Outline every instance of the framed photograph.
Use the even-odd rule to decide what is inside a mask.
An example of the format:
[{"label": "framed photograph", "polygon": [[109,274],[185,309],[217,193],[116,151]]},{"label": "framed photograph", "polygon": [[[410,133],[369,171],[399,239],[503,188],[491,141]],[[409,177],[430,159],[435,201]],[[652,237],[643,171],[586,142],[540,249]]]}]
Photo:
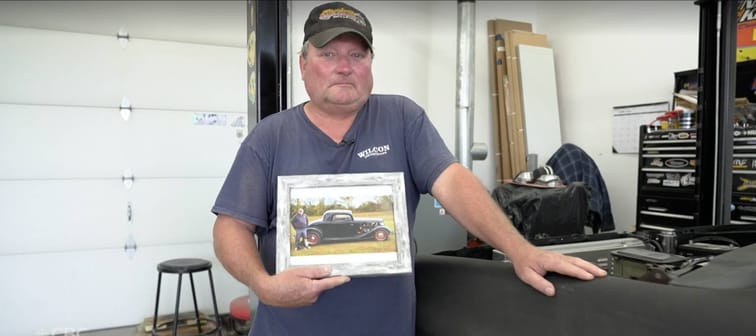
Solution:
[{"label": "framed photograph", "polygon": [[328,265],[332,267],[332,275],[344,275],[353,276],[410,273],[412,268],[403,172],[393,173],[376,173],[278,176],[277,239],[276,272],[280,272],[289,268],[301,266]]}]

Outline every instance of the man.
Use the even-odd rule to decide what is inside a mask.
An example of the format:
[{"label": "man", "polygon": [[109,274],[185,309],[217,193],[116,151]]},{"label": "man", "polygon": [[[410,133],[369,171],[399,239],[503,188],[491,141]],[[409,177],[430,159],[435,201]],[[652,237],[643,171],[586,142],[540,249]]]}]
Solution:
[{"label": "man", "polygon": [[[223,265],[234,277],[252,289],[260,300],[251,335],[414,335],[415,290],[413,274],[350,278],[343,276],[330,277],[328,267],[297,267],[275,274],[277,176],[286,175],[382,172],[404,172],[408,218],[411,236],[420,193],[430,193],[440,201],[451,216],[471,233],[506,253],[520,279],[547,296],[555,295],[555,287],[542,276],[552,271],[586,280],[605,275],[603,270],[583,260],[537,249],[526,241],[511,224],[475,176],[457,162],[422,109],[406,97],[387,95],[371,95],[373,81],[371,69],[373,54],[372,26],[363,12],[343,3],[327,3],[313,9],[304,25],[305,36],[299,63],[301,73],[310,101],[268,117],[261,121],[243,142],[213,209],[218,216],[214,228],[214,243],[216,254]],[[360,152],[380,145],[387,149],[383,155],[359,156]]]},{"label": "man", "polygon": [[310,248],[307,241],[306,236],[306,231],[308,223],[308,219],[304,212],[303,208],[299,208],[294,216],[292,217],[291,222],[292,227],[295,229],[295,250],[299,250],[301,248]]}]

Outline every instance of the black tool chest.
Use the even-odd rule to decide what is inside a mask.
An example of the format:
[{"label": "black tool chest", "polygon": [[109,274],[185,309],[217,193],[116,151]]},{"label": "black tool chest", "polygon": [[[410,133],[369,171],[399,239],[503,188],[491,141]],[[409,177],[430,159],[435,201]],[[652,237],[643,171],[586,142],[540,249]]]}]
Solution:
[{"label": "black tool chest", "polygon": [[[640,127],[639,161],[637,199],[636,230],[650,229],[655,230],[666,230],[699,225],[699,216],[700,193],[696,183],[696,174],[698,170],[696,154],[697,135],[695,128],[686,129],[651,130],[645,125]],[[756,179],[756,170],[752,176]],[[753,190],[756,197],[756,186]],[[753,216],[756,220],[756,211]]]},{"label": "black tool chest", "polygon": [[733,131],[732,195],[731,220],[731,224],[752,224],[756,223],[756,127],[735,127]]}]

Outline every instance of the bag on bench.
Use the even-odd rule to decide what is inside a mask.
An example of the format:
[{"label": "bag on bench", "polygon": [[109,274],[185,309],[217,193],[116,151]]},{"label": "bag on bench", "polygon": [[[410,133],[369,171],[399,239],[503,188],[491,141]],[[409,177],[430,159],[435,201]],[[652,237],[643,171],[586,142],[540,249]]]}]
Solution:
[{"label": "bag on bench", "polygon": [[494,189],[492,196],[522,235],[529,240],[585,233],[584,226],[590,226],[589,213],[589,200],[590,194],[583,182],[574,182],[562,187],[547,187],[510,183],[502,184]]}]

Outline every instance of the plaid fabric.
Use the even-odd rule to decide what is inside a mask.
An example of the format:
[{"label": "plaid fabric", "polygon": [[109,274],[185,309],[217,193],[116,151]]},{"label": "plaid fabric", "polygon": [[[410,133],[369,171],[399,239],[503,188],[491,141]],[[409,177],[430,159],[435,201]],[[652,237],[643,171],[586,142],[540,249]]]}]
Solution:
[{"label": "plaid fabric", "polygon": [[598,215],[594,223],[594,229],[598,228],[601,231],[607,231],[614,230],[615,226],[610,204],[610,200],[606,186],[599,170],[592,158],[579,147],[573,144],[567,143],[561,146],[549,159],[546,164],[552,167],[554,171],[565,183],[582,182],[590,189],[590,197],[589,208]]}]

